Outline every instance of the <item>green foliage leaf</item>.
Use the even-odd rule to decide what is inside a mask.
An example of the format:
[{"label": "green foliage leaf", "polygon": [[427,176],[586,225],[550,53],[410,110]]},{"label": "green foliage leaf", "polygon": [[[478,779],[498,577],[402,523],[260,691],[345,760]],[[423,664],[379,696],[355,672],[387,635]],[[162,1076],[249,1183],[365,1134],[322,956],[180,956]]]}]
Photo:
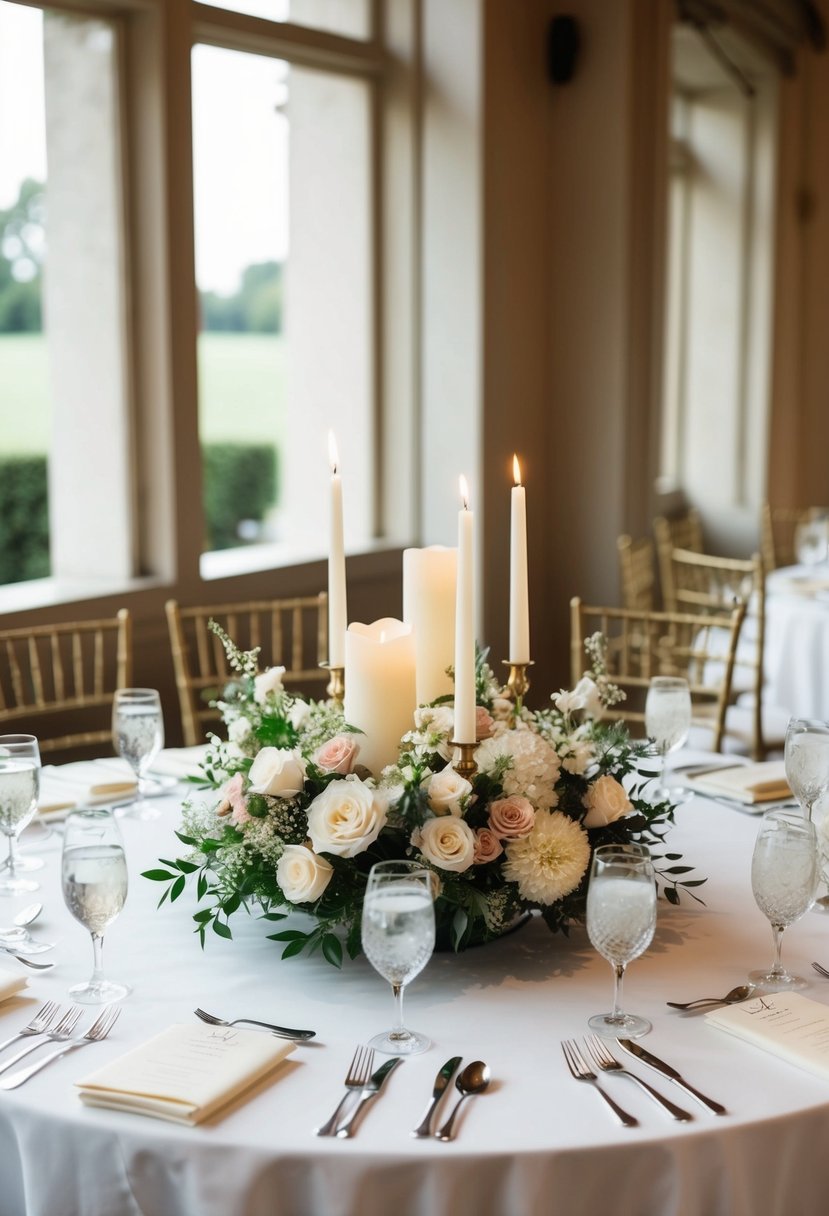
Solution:
[{"label": "green foliage leaf", "polygon": [[331,964],[341,969],[343,959],[343,950],[342,945],[338,937],[332,933],[326,933],[322,939],[322,952],[326,960]]},{"label": "green foliage leaf", "polygon": [[171,902],[175,902],[183,892],[185,888],[186,880],[185,875],[180,875],[173,884],[170,890],[170,898]]},{"label": "green foliage leaf", "polygon": [[225,939],[232,939],[232,934],[230,928],[225,924],[217,920],[213,920],[213,931],[219,936]]},{"label": "green foliage leaf", "polygon": [[163,881],[167,882],[172,881],[176,878],[176,875],[166,870],[158,869],[154,869],[142,872],[142,876],[153,881]]},{"label": "green foliage leaf", "polygon": [[296,956],[302,952],[306,945],[307,941],[307,935],[301,935],[301,938],[288,943],[282,953],[282,958],[285,959]]}]

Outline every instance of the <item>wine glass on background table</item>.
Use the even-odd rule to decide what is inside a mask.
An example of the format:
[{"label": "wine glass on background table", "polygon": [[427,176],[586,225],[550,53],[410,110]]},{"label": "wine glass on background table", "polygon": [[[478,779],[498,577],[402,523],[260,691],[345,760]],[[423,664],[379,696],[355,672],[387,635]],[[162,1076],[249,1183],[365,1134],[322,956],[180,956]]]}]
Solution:
[{"label": "wine glass on background table", "polygon": [[658,784],[653,792],[656,798],[676,801],[681,792],[668,788],[665,783],[667,755],[680,749],[686,742],[690,731],[692,711],[690,689],[686,679],[672,676],[658,676],[651,679],[648,690],[645,707],[645,726],[648,737],[654,740],[655,749],[661,758],[661,772]]},{"label": "wine glass on background table", "polygon": [[615,979],[612,1012],[591,1017],[587,1025],[599,1035],[621,1038],[637,1038],[649,1032],[652,1024],[642,1016],[625,1013],[622,1008],[623,979],[627,965],[646,951],[653,937],[656,921],[656,889],[654,869],[646,846],[631,843],[600,846],[594,852],[587,898],[586,917],[587,933],[592,945],[612,966]]},{"label": "wine glass on background table", "polygon": [[8,839],[8,856],[5,869],[0,876],[0,894],[16,894],[38,890],[38,883],[21,875],[18,861],[17,840],[21,832],[32,819],[37,809],[41,763],[37,738],[27,734],[0,734],[0,829]]},{"label": "wine glass on background table", "polygon": [[811,820],[815,803],[829,791],[829,723],[820,720],[792,718],[787,725],[784,754],[786,778],[793,794],[805,809],[807,817]]},{"label": "wine glass on background table", "polygon": [[119,755],[129,764],[135,774],[138,787],[138,798],[123,813],[146,820],[158,818],[161,812],[146,799],[147,788],[146,775],[164,745],[164,731],[162,709],[157,690],[133,688],[119,690],[115,694],[113,705],[112,728],[114,746]]},{"label": "wine glass on background table", "polygon": [[403,1022],[403,994],[405,986],[424,968],[434,950],[435,936],[434,900],[437,890],[436,876],[433,872],[412,862],[388,861],[375,864],[370,871],[363,905],[361,930],[363,951],[375,970],[391,984],[395,1003],[395,1020],[392,1029],[369,1040],[369,1045],[382,1052],[393,1055],[413,1055],[427,1050],[431,1043],[426,1036],[406,1028]]},{"label": "wine glass on background table", "polygon": [[92,935],[94,965],[91,979],[68,989],[75,1002],[91,1004],[106,1003],[123,999],[130,991],[129,986],[105,979],[103,971],[103,946],[104,932],[120,913],[127,895],[128,877],[123,843],[118,825],[111,812],[101,809],[83,809],[71,813],[66,820],[62,856],[62,886],[65,903],[72,914]]},{"label": "wine glass on background table", "polygon": [[752,971],[749,976],[750,981],[765,991],[791,990],[807,986],[807,981],[788,972],[781,963],[782,930],[803,916],[813,903],[819,878],[819,857],[814,824],[795,811],[777,810],[765,814],[758,834],[753,853],[751,875],[753,893],[759,908],[771,923],[774,943],[775,957],[771,969]]}]

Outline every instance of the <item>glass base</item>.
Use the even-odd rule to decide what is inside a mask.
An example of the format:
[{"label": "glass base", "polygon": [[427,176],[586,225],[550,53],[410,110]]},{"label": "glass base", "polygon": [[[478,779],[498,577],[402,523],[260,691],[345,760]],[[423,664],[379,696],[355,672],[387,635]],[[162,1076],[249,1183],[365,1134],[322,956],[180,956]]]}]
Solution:
[{"label": "glass base", "polygon": [[429,1049],[432,1041],[427,1037],[417,1032],[406,1030],[401,1033],[397,1033],[390,1031],[379,1034],[368,1040],[368,1045],[376,1050],[386,1054],[393,1055],[407,1056],[422,1053]]},{"label": "glass base", "polygon": [[16,859],[15,868],[18,873],[28,873],[37,871],[44,868],[45,864],[43,858],[30,856],[26,854],[20,853]]},{"label": "glass base", "polygon": [[645,1018],[638,1015],[624,1014],[617,1016],[609,1014],[595,1015],[588,1020],[588,1026],[593,1032],[605,1037],[618,1038],[638,1038],[652,1031],[652,1023]]},{"label": "glass base", "polygon": [[0,896],[5,895],[16,895],[22,893],[32,892],[40,889],[39,884],[32,880],[19,877],[16,873],[15,877],[5,877],[0,880]]},{"label": "glass base", "polygon": [[778,974],[764,970],[756,970],[749,973],[748,978],[761,992],[792,991],[809,987],[809,981],[804,978],[792,974],[784,970]]},{"label": "glass base", "polygon": [[161,817],[161,812],[159,808],[144,800],[140,800],[125,806],[116,807],[114,814],[119,818],[126,817],[135,818],[145,821],[155,820]]},{"label": "glass base", "polygon": [[131,986],[107,980],[90,981],[75,985],[68,990],[68,994],[79,1004],[104,1004],[121,1000],[131,993]]}]

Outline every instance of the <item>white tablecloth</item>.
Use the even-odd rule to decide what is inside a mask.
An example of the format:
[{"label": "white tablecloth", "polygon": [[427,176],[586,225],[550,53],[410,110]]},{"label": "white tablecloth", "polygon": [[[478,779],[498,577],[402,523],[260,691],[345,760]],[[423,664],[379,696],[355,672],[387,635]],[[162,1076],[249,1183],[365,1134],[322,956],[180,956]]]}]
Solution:
[{"label": "white tablecloth", "polygon": [[[655,943],[629,970],[625,1003],[655,1023],[645,1045],[681,1068],[691,1082],[729,1107],[729,1116],[717,1118],[646,1068],[630,1065],[695,1116],[689,1125],[676,1124],[624,1078],[606,1077],[603,1084],[642,1122],[637,1130],[620,1129],[591,1087],[569,1078],[559,1040],[584,1035],[588,1015],[609,1007],[611,968],[592,951],[583,929],[555,937],[538,920],[505,940],[466,953],[435,956],[407,994],[407,1020],[434,1037],[433,1049],[399,1067],[351,1141],[321,1140],[312,1131],[334,1107],[355,1044],[389,1024],[392,1000],[385,985],[362,958],[337,972],[318,957],[282,962],[263,922],[236,916],[233,943],[212,936],[203,954],[193,931],[191,896],[155,911],[160,888],[138,874],[176,849],[177,802],[168,797],[159,823],[123,820],[132,884],[125,910],[107,935],[106,970],[135,986],[110,1039],[62,1059],[18,1090],[0,1093],[0,1211],[3,1216],[399,1216],[737,1216],[824,1216],[829,1192],[829,1093],[824,1082],[707,1026],[701,1017],[670,1012],[664,1003],[727,991],[753,967],[772,961],[771,931],[751,896],[749,870],[757,820],[698,798],[683,806],[670,844],[709,877],[703,909],[687,897],[678,909],[661,900]],[[226,1017],[248,1016],[317,1029],[318,1042],[299,1048],[277,1078],[208,1126],[191,1130],[133,1115],[83,1108],[72,1082],[176,1021],[190,1020],[197,1005]],[[0,1005],[0,1038],[19,1028],[42,999],[66,1000],[66,987],[91,969],[89,936],[65,911],[59,889],[58,837],[47,844],[39,934],[57,939],[55,971],[31,978],[27,997]],[[488,1094],[467,1102],[456,1142],[413,1141],[408,1132],[421,1118],[437,1069],[453,1053],[489,1062],[494,1080]],[[808,975],[811,958],[829,964],[829,920],[813,911],[784,934],[784,960]],[[816,979],[808,995],[829,1004],[829,981]],[[6,924],[18,901],[3,900],[0,915]]]},{"label": "white tablecloth", "polygon": [[792,716],[829,720],[829,568],[796,566],[773,571],[767,578],[765,666],[767,703],[786,708]]}]

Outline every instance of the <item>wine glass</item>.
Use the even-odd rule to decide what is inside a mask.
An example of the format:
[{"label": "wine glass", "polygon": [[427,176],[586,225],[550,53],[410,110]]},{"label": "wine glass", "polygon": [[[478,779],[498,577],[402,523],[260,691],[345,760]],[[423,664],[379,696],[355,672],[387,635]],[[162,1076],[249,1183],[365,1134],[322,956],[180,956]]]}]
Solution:
[{"label": "wine glass", "polygon": [[829,789],[829,723],[817,720],[792,718],[787,725],[784,749],[786,778],[793,794],[806,809],[808,820],[812,819],[814,805]]},{"label": "wine glass", "polygon": [[653,739],[657,752],[661,758],[661,772],[659,781],[653,793],[657,799],[674,798],[674,792],[664,785],[667,754],[681,748],[687,740],[691,723],[691,696],[687,680],[680,677],[658,676],[651,679],[645,703],[645,726],[648,737]]},{"label": "wine glass", "polygon": [[138,797],[124,813],[146,820],[159,818],[160,810],[146,801],[147,784],[145,776],[164,744],[163,718],[159,694],[156,690],[131,688],[116,691],[113,704],[112,729],[115,750],[128,763],[135,773],[138,787]]},{"label": "wine glass", "polygon": [[38,890],[39,883],[20,876],[16,843],[20,833],[33,817],[37,809],[41,761],[36,737],[26,734],[0,734],[0,829],[8,838],[8,857],[4,873],[0,877],[0,894],[14,894]]},{"label": "wine glass", "polygon": [[66,821],[62,854],[62,886],[65,903],[72,914],[91,934],[94,958],[93,972],[89,981],[70,987],[69,993],[78,1003],[97,1004],[120,1000],[132,990],[126,985],[105,979],[103,972],[103,933],[120,912],[127,896],[128,878],[122,837],[116,821],[110,811],[103,809],[81,809],[71,813]]},{"label": "wine glass", "polygon": [[382,1052],[393,1055],[413,1055],[427,1050],[431,1043],[426,1036],[405,1028],[403,1022],[403,992],[405,987],[426,965],[434,949],[435,937],[434,901],[437,891],[436,874],[414,862],[386,861],[375,864],[369,873],[362,914],[362,948],[374,969],[391,984],[395,1003],[395,1020],[393,1028],[369,1040],[369,1045]]},{"label": "wine glass", "polygon": [[628,1014],[622,1011],[622,989],[626,965],[645,951],[653,938],[656,920],[656,887],[652,863],[646,846],[630,843],[599,846],[594,852],[587,898],[586,925],[591,944],[614,968],[614,991],[612,1012],[591,1017],[588,1024],[592,1030],[602,1035],[621,1038],[638,1038],[651,1030],[651,1023],[641,1016]]},{"label": "wine glass", "polygon": [[753,854],[751,875],[753,893],[758,906],[771,923],[776,957],[770,970],[750,972],[749,980],[766,991],[790,990],[805,987],[807,981],[791,974],[781,964],[781,942],[783,929],[804,915],[814,901],[819,875],[818,849],[814,825],[797,812],[776,809],[765,815],[758,834]]},{"label": "wine glass", "polygon": [[800,565],[815,566],[826,562],[829,555],[829,522],[824,516],[800,522],[795,528],[794,543],[797,560]]}]

